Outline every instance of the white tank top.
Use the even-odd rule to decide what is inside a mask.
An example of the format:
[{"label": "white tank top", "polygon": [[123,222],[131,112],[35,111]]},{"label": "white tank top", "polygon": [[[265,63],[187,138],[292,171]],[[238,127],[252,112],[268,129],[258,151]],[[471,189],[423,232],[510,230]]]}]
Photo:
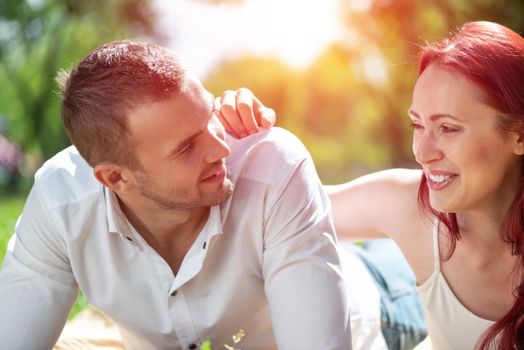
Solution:
[{"label": "white tank top", "polygon": [[478,340],[481,336],[494,322],[479,317],[470,311],[457,299],[440,270],[440,261],[438,239],[438,224],[435,224],[433,232],[434,268],[433,274],[424,283],[417,287],[420,297],[421,303],[424,309],[428,330],[429,338],[425,343],[424,349],[428,347],[427,341],[431,342],[431,349],[436,350],[466,350],[473,349]]}]

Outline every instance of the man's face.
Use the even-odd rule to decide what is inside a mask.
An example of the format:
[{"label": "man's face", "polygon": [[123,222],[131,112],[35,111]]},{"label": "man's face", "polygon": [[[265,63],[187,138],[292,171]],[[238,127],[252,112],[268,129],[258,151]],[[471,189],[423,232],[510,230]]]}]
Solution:
[{"label": "man's face", "polygon": [[225,132],[214,111],[213,104],[213,97],[195,78],[188,76],[182,90],[173,98],[144,104],[129,115],[129,128],[135,155],[142,169],[133,171],[142,197],[160,209],[187,210],[221,204],[232,194],[233,186],[226,173],[225,159],[230,153],[229,146],[224,142]]}]

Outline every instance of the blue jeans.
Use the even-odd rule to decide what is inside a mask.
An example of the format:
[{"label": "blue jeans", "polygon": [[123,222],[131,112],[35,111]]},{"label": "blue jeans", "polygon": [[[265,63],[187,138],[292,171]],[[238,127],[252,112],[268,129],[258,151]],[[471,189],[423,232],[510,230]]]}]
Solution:
[{"label": "blue jeans", "polygon": [[365,265],[376,283],[381,299],[382,333],[390,350],[403,350],[412,349],[427,336],[427,329],[416,287],[414,275],[397,245],[390,239],[377,239],[364,242],[362,246],[344,243],[343,246],[356,255]]}]

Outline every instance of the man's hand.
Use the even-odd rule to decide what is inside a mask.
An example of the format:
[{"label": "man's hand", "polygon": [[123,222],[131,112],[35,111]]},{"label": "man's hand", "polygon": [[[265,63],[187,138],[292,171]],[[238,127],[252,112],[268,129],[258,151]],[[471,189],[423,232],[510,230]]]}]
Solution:
[{"label": "man's hand", "polygon": [[220,97],[215,97],[215,108],[219,119],[228,133],[238,138],[243,138],[251,134],[259,132],[259,127],[265,128],[269,128],[275,124],[276,117],[273,109],[264,106],[258,98],[247,88],[241,88],[235,91],[228,90]]}]

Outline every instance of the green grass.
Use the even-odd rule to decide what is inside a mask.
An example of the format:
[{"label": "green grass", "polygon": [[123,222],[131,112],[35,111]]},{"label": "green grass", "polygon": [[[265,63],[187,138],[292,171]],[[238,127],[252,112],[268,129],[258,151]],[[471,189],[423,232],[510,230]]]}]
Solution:
[{"label": "green grass", "polygon": [[[0,194],[0,262],[3,262],[7,247],[8,242],[14,231],[15,224],[23,208],[27,194],[11,195],[4,195]],[[89,304],[81,292],[68,317],[71,319]]]},{"label": "green grass", "polygon": [[0,261],[4,261],[3,260],[6,250],[8,241],[11,236],[13,232],[16,221],[22,210],[25,199],[25,196],[19,195],[16,196],[10,195],[9,196],[0,198]]}]

